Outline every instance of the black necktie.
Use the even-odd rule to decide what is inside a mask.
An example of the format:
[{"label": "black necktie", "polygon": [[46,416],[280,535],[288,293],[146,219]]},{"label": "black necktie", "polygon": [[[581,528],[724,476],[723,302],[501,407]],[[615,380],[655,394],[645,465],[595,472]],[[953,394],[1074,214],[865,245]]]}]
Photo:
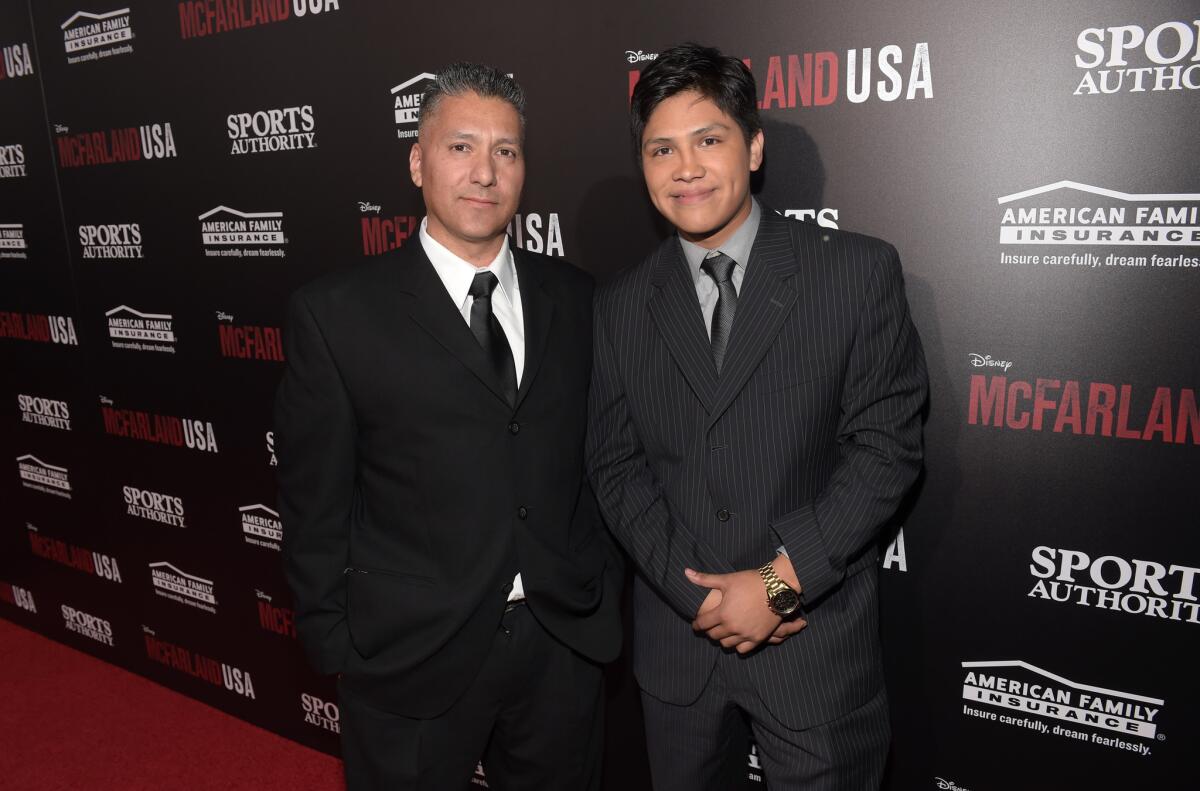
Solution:
[{"label": "black necktie", "polygon": [[711,328],[711,346],[717,373],[720,374],[732,327],[738,296],[731,277],[735,264],[734,260],[725,254],[719,252],[703,260],[700,268],[715,280],[718,291],[718,299],[714,309]]},{"label": "black necktie", "polygon": [[493,312],[491,297],[492,292],[498,283],[496,276],[490,271],[476,273],[468,294],[473,298],[470,313],[470,328],[475,337],[488,356],[510,406],[515,405],[517,389],[517,383],[514,361],[509,344],[501,327]]}]

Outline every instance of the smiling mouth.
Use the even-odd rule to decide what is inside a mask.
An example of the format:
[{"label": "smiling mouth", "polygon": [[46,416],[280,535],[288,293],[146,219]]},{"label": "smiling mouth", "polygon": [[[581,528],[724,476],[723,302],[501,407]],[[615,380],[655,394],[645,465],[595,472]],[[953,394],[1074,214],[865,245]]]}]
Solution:
[{"label": "smiling mouth", "polygon": [[691,191],[680,193],[671,193],[672,200],[680,204],[687,205],[696,204],[704,201],[713,195],[716,190],[710,189],[705,190]]}]

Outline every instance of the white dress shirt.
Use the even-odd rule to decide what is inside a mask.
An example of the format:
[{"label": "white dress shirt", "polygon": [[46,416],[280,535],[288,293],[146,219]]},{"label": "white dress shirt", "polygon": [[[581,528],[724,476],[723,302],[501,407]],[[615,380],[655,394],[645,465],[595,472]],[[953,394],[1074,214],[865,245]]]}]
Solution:
[{"label": "white dress shirt", "polygon": [[[519,283],[507,237],[497,255],[486,267],[480,268],[457,256],[427,233],[427,216],[420,225],[419,238],[425,252],[452,300],[469,326],[471,309],[474,299],[468,294],[476,273],[490,270],[497,278],[498,284],[492,294],[492,311],[503,331],[513,356],[517,385],[521,382],[525,357],[522,304],[520,297]],[[522,578],[519,572],[515,577],[508,601],[524,599]]]}]

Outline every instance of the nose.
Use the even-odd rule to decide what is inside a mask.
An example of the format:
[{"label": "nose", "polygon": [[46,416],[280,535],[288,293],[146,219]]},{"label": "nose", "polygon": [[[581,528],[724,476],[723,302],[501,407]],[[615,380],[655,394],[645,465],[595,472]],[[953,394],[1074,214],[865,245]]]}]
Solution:
[{"label": "nose", "polygon": [[485,150],[478,152],[473,163],[471,174],[472,182],[480,186],[487,187],[495,185],[497,176],[497,171],[490,152]]},{"label": "nose", "polygon": [[675,162],[676,167],[673,176],[674,180],[688,182],[704,177],[706,172],[702,164],[694,151],[687,147],[683,147],[678,153]]}]

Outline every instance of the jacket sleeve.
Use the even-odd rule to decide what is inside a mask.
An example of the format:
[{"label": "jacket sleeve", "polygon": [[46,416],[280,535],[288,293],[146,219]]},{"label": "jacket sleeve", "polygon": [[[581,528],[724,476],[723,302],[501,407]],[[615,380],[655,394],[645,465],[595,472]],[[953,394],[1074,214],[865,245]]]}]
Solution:
[{"label": "jacket sleeve", "polygon": [[283,554],[287,579],[294,597],[297,631],[317,672],[332,673],[343,671],[350,642],[346,619],[345,569],[348,564],[351,513],[356,482],[355,417],[347,392],[326,341],[310,308],[300,292],[290,299],[285,336],[286,369],[276,395],[274,419],[278,464],[279,504],[283,527]]},{"label": "jacket sleeve", "polygon": [[709,591],[688,581],[684,574],[685,567],[704,572],[726,572],[734,570],[673,515],[659,483],[649,466],[646,454],[629,410],[615,354],[609,339],[599,298],[595,309],[593,341],[594,359],[589,404],[589,428],[587,442],[588,468],[598,502],[608,527],[643,576],[678,613],[689,621],[694,618]]},{"label": "jacket sleeve", "polygon": [[812,604],[839,584],[845,575],[848,560],[877,538],[879,528],[893,513],[920,471],[922,458],[921,414],[927,395],[927,376],[921,343],[910,317],[899,259],[895,250],[888,244],[871,272],[857,319],[856,333],[849,355],[841,399],[837,439],[840,457],[827,486],[813,502],[786,514],[769,525],[776,539],[784,546],[800,582],[805,603]]}]

